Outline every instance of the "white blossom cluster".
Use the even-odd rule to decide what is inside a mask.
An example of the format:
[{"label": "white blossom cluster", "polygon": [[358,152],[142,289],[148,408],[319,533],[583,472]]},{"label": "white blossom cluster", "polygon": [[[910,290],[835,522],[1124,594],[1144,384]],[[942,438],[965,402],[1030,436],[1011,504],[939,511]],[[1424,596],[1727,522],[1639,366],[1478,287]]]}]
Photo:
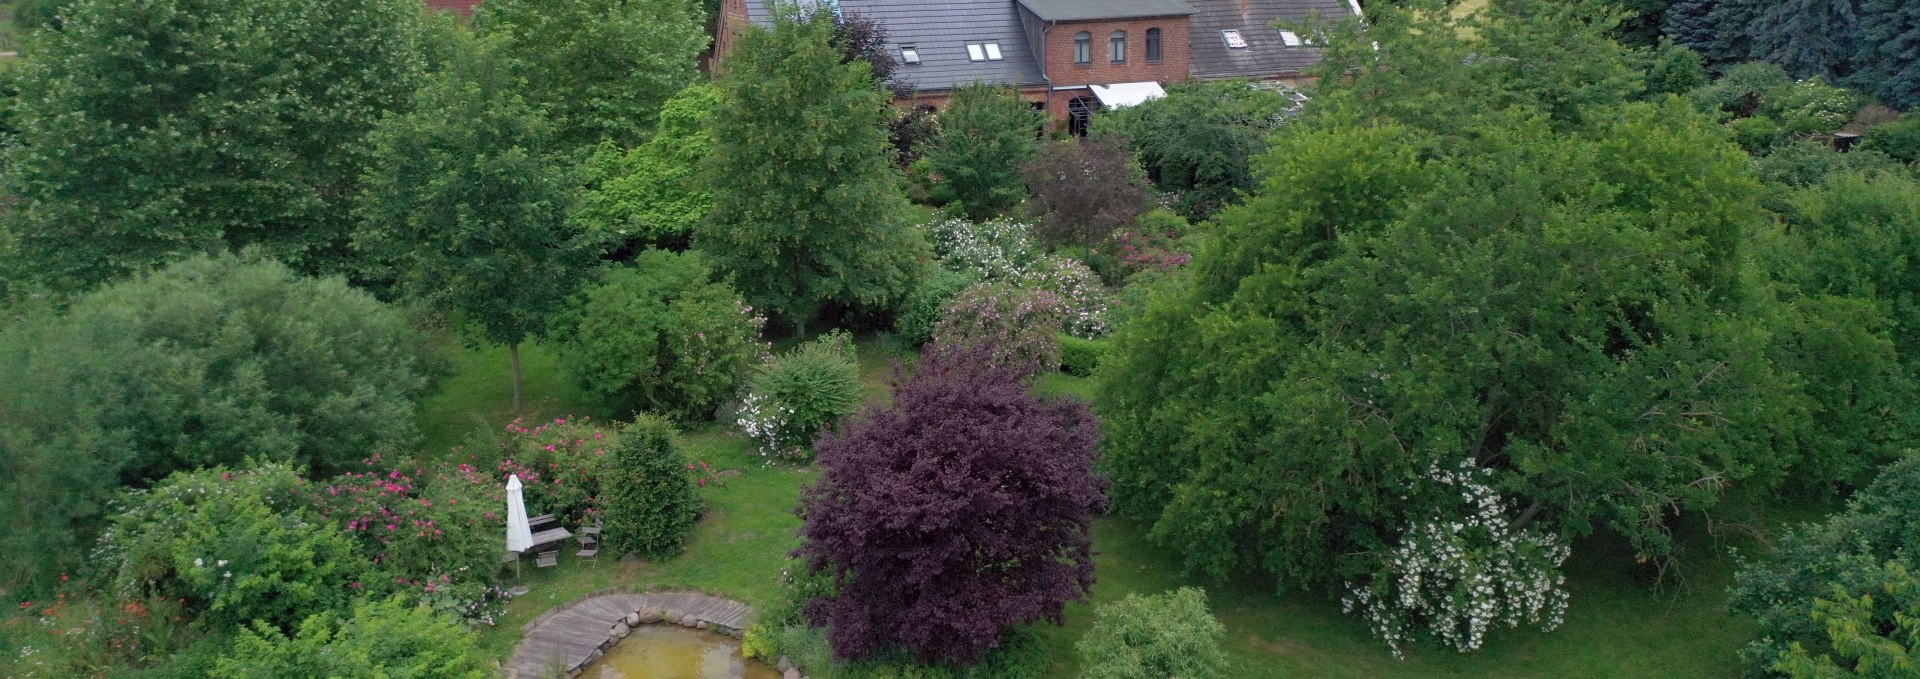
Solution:
[{"label": "white blossom cluster", "polygon": [[1490,482],[1492,473],[1469,458],[1454,471],[1433,464],[1426,477],[1449,495],[1457,494],[1464,517],[1435,510],[1427,520],[1410,525],[1370,579],[1348,583],[1342,610],[1366,617],[1375,635],[1385,640],[1397,658],[1402,656],[1402,646],[1420,625],[1460,652],[1476,651],[1484,644],[1487,632],[1496,625],[1538,624],[1544,632],[1562,624],[1568,597],[1559,567],[1571,551],[1559,535],[1537,530],[1514,529],[1506,517],[1505,504]]},{"label": "white blossom cluster", "polygon": [[984,281],[1016,281],[1026,275],[1038,260],[1038,250],[1033,241],[1030,225],[1003,218],[977,224],[961,219],[949,219],[932,222],[924,227],[938,257],[948,268],[974,274]]},{"label": "white blossom cluster", "polygon": [[793,411],[792,407],[779,405],[768,395],[751,390],[740,405],[736,422],[748,437],[756,442],[760,453],[770,462],[779,458],[805,457],[802,453],[783,445],[783,441],[791,440],[786,432],[787,422]]}]

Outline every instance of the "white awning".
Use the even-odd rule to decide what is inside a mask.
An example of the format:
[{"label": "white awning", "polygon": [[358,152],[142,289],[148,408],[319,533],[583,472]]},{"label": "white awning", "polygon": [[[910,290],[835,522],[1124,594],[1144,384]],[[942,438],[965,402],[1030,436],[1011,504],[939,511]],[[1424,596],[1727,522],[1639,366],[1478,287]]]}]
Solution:
[{"label": "white awning", "polygon": [[1102,104],[1107,107],[1118,108],[1132,106],[1165,96],[1165,92],[1157,82],[1124,83],[1105,85],[1090,85],[1091,89]]}]

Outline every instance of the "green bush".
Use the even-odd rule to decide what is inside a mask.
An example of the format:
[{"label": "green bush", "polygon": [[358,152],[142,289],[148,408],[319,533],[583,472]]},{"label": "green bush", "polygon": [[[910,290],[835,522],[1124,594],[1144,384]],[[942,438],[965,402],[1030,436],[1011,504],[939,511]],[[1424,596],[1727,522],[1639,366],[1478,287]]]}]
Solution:
[{"label": "green bush", "polygon": [[714,282],[713,269],[701,254],[650,250],[639,255],[631,265],[606,270],[599,283],[582,292],[570,309],[557,320],[561,364],[585,390],[630,411],[653,410],[683,421],[706,419],[737,393],[742,376],[762,353],[759,332],[762,321],[727,284]]},{"label": "green bush", "polygon": [[[1830,176],[1844,172],[1866,174],[1884,170],[1899,172],[1902,166],[1886,154],[1863,146],[1846,153],[1835,150],[1830,144],[1808,139],[1801,139],[1780,144],[1754,161],[1755,172],[1762,181],[1787,187],[1800,188],[1822,183]],[[1778,203],[1789,196],[1785,191],[1771,191],[1762,197],[1771,207],[1778,208]]]},{"label": "green bush", "polygon": [[968,667],[945,664],[928,665],[901,658],[892,658],[848,663],[834,660],[823,628],[813,628],[801,623],[777,629],[770,635],[780,655],[788,656],[809,676],[818,679],[1045,679],[1054,675],[1050,671],[1051,663],[1045,646],[1036,632],[1025,627],[1012,629],[1001,639],[1000,646],[984,655],[978,664]]},{"label": "green bush", "polygon": [[1226,630],[1208,609],[1204,590],[1184,587],[1172,592],[1150,596],[1131,594],[1119,601],[1103,604],[1096,608],[1093,626],[1076,645],[1083,662],[1085,679],[1162,679],[1168,677],[1187,679],[1213,679],[1225,677],[1226,659],[1218,645]]},{"label": "green bush", "polygon": [[1860,144],[1860,149],[1877,151],[1907,163],[1920,162],[1920,113],[1910,113],[1895,121],[1874,126],[1867,129]]},{"label": "green bush", "polygon": [[949,302],[935,331],[935,343],[956,347],[985,347],[991,350],[993,363],[1033,375],[1056,371],[1060,363],[1060,347],[1056,336],[1066,320],[1064,305],[1059,296],[1051,291],[1025,288],[1005,283],[981,283],[964,290]]},{"label": "green bush", "polygon": [[935,326],[940,319],[943,307],[963,290],[977,282],[977,276],[968,271],[957,271],[939,266],[930,266],[916,287],[912,290],[894,317],[894,335],[916,347],[932,339]]},{"label": "green bush", "polygon": [[490,675],[473,631],[425,608],[408,605],[402,597],[357,604],[345,620],[330,611],[306,618],[292,637],[263,624],[241,630],[231,650],[218,661],[210,676],[216,679],[245,679],[311,677],[357,677],[403,679],[484,679]]},{"label": "green bush", "polygon": [[1763,62],[1747,62],[1730,67],[1720,79],[1692,91],[1688,95],[1699,108],[1706,111],[1724,113],[1737,118],[1749,116],[1757,112],[1767,93],[1777,87],[1793,83],[1790,77],[1780,66]]},{"label": "green bush", "polygon": [[1736,120],[1729,123],[1728,128],[1732,133],[1735,142],[1751,154],[1761,155],[1785,141],[1786,135],[1785,129],[1776,121],[1764,116],[1754,116]]},{"label": "green bush", "polygon": [[625,428],[605,459],[605,470],[601,478],[604,530],[602,538],[615,555],[632,552],[652,560],[677,555],[701,512],[701,500],[697,495],[689,471],[690,466],[674,440],[677,434],[671,422],[654,414],[641,414]]},{"label": "green bush", "polygon": [[270,465],[238,472],[220,468],[173,475],[151,490],[129,491],[95,554],[103,576],[112,582],[114,595],[122,602],[139,603],[154,599],[184,601],[188,620],[198,620],[213,630],[226,630],[257,621],[286,630],[315,613],[343,609],[362,578],[373,572],[369,562],[335,526],[306,510],[298,491],[303,482],[289,466]]},{"label": "green bush", "polygon": [[835,330],[765,364],[752,379],[748,396],[743,403],[738,423],[759,445],[763,455],[791,459],[808,459],[816,436],[858,411],[861,390],[855,352],[850,334]]},{"label": "green bush", "polygon": [[1861,104],[1861,97],[1852,91],[1831,85],[1816,77],[1777,86],[1765,94],[1759,113],[1779,121],[1785,134],[1796,136],[1828,134],[1838,130],[1852,119]]},{"label": "green bush", "polygon": [[1103,340],[1085,339],[1062,333],[1059,337],[1061,352],[1061,370],[1070,375],[1085,377],[1092,375],[1106,355],[1109,349],[1109,343]]}]

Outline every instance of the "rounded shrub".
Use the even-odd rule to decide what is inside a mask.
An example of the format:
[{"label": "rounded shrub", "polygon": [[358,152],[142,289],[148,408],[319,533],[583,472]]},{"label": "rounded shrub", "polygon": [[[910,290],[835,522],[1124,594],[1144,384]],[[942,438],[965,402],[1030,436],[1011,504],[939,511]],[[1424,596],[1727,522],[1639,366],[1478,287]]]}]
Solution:
[{"label": "rounded shrub", "polygon": [[676,444],[677,432],[671,422],[660,416],[643,413],[621,431],[619,439],[606,456],[602,480],[603,526],[602,540],[617,554],[631,552],[649,558],[663,558],[678,554],[702,510],[702,502],[696,493],[688,462]]},{"label": "rounded shrub", "polygon": [[970,273],[935,266],[931,268],[911,292],[895,315],[894,334],[911,345],[916,346],[930,341],[945,305],[961,292],[978,281],[978,277]]},{"label": "rounded shrub", "polygon": [[637,256],[632,265],[605,270],[599,283],[586,289],[558,322],[561,363],[583,389],[629,411],[655,411],[683,421],[708,418],[737,392],[744,374],[762,354],[759,334],[763,321],[728,285],[715,281],[712,267],[702,254],[650,250]]},{"label": "rounded shrub", "polygon": [[1094,625],[1077,645],[1083,663],[1085,679],[1162,679],[1168,677],[1187,679],[1213,679],[1225,677],[1226,659],[1218,645],[1226,630],[1208,609],[1204,590],[1183,587],[1172,592],[1149,596],[1130,594],[1125,599],[1096,606]]},{"label": "rounded shrub", "polygon": [[789,459],[809,458],[815,436],[857,412],[861,393],[856,356],[851,337],[842,331],[833,331],[769,362],[754,375],[748,395],[743,403],[738,423],[758,443],[764,455]]},{"label": "rounded shrub", "polygon": [[1059,296],[1050,291],[1029,289],[1002,283],[982,283],[963,291],[948,304],[935,331],[935,344],[953,347],[980,347],[990,352],[990,362],[1028,376],[1054,371],[1060,365],[1060,345],[1056,334],[1066,318]]},{"label": "rounded shrub", "polygon": [[1920,113],[1910,113],[1893,122],[1885,123],[1868,128],[1864,134],[1860,145],[1860,149],[1878,151],[1899,160],[1909,163],[1920,162]]},{"label": "rounded shrub", "polygon": [[1079,338],[1070,335],[1062,334],[1058,339],[1061,349],[1061,370],[1070,375],[1085,377],[1092,375],[1108,352],[1109,344],[1105,341]]}]

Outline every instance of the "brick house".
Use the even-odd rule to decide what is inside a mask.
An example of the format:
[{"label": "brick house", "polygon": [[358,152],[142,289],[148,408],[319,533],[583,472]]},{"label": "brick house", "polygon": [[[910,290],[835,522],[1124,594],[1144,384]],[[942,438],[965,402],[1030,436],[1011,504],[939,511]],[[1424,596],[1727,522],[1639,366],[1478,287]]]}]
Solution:
[{"label": "brick house", "polygon": [[[1303,21],[1313,14],[1332,21],[1361,15],[1356,0],[837,0],[822,0],[842,11],[870,18],[887,28],[888,47],[900,61],[899,78],[913,90],[897,98],[896,105],[944,107],[954,86],[976,82],[1010,85],[1070,132],[1081,133],[1095,109],[1128,106],[1163,95],[1165,84],[1192,79],[1240,79],[1296,82],[1320,58],[1320,50],[1295,33],[1272,28],[1275,21]],[[748,24],[770,24],[768,0],[725,0],[715,39],[715,61],[720,65]]]},{"label": "brick house", "polygon": [[423,0],[429,11],[450,11],[455,13],[463,19],[470,18],[481,0]]}]

